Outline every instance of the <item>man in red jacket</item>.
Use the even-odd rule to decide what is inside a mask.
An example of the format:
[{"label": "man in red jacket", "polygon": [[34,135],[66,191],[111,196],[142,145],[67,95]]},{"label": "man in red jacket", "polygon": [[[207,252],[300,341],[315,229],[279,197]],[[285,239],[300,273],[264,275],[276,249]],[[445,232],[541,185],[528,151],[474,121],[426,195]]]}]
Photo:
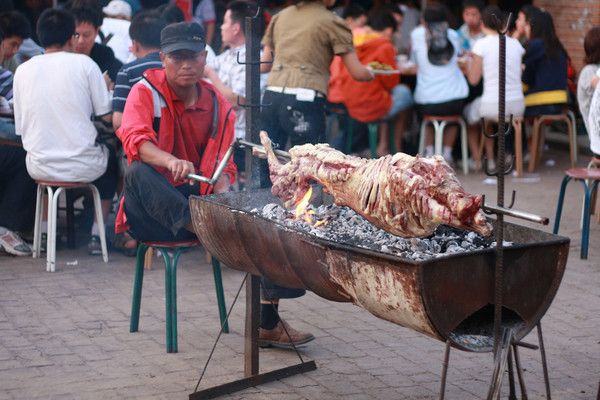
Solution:
[{"label": "man in red jacket", "polygon": [[231,106],[212,85],[202,80],[206,60],[205,39],[202,27],[196,23],[183,22],[169,25],[162,30],[160,58],[165,69],[151,69],[146,71],[142,80],[133,86],[126,102],[121,125],[117,133],[123,144],[129,163],[125,176],[124,199],[121,203],[116,223],[116,232],[128,230],[135,239],[161,241],[186,240],[195,238],[187,199],[191,195],[228,192],[237,172],[233,160],[229,160],[220,179],[213,187],[188,181],[185,177],[192,172],[210,177],[234,140],[235,115]]}]

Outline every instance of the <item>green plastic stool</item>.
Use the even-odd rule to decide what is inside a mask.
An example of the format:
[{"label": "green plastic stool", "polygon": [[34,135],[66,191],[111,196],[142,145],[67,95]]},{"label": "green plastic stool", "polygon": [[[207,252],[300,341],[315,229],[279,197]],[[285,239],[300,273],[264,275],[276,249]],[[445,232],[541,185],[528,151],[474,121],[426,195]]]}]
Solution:
[{"label": "green plastic stool", "polygon": [[[166,345],[168,353],[176,353],[178,350],[177,339],[177,304],[176,281],[176,270],[179,258],[182,252],[192,247],[198,246],[201,243],[197,241],[183,241],[181,242],[144,242],[140,243],[137,250],[136,267],[133,290],[132,305],[130,324],[130,332],[137,332],[139,325],[140,308],[144,270],[144,263],[146,251],[151,247],[157,249],[163,256],[165,263],[165,291],[166,313]],[[212,257],[212,265],[220,319],[221,323],[224,327],[223,332],[227,333],[229,332],[222,280],[220,263],[216,258]]]},{"label": "green plastic stool", "polygon": [[[376,151],[378,139],[378,129],[380,123],[388,123],[385,121],[376,121],[367,123],[368,134],[369,148],[370,148],[371,158],[377,158],[377,151]],[[346,154],[350,154],[352,150],[353,133],[354,129],[354,125],[359,123],[361,123],[349,117],[346,139],[345,149]],[[390,149],[392,155],[396,153],[394,138],[394,134],[393,130],[390,130]]]}]

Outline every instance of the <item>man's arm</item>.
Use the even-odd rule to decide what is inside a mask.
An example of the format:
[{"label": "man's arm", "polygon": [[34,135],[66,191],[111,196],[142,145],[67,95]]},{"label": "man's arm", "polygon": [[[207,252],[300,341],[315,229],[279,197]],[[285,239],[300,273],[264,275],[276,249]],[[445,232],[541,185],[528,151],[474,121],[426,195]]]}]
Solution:
[{"label": "man's arm", "polygon": [[351,51],[347,53],[341,54],[342,61],[348,70],[353,79],[360,81],[370,81],[374,79],[374,75],[372,71],[367,67],[361,63],[354,51]]},{"label": "man's arm", "polygon": [[148,141],[147,141],[141,144],[138,149],[139,157],[141,161],[151,165],[168,169],[171,173],[175,181],[184,181],[189,173],[195,173],[195,171],[193,163],[187,160],[179,159],[173,155],[160,149],[153,143]]},{"label": "man's arm", "polygon": [[273,52],[271,47],[267,45],[266,44],[263,48],[263,53],[262,51],[261,57],[260,72],[263,73],[267,73],[271,71],[273,58]]},{"label": "man's arm", "polygon": [[121,112],[114,111],[112,114],[112,122],[113,128],[115,131],[120,128],[120,127],[122,123],[122,119],[123,113]]}]

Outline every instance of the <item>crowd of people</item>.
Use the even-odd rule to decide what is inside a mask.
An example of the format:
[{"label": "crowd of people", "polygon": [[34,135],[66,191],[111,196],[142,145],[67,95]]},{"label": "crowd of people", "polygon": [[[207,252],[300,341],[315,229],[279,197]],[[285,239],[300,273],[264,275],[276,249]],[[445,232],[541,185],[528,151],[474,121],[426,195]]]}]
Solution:
[{"label": "crowd of people", "polygon": [[[186,178],[192,172],[210,177],[234,139],[245,136],[245,64],[245,28],[246,18],[258,14],[255,1],[237,0],[228,3],[218,19],[214,1],[159,1],[113,0],[101,5],[91,0],[73,0],[41,12],[33,30],[28,19],[16,10],[0,13],[0,113],[14,113],[14,118],[0,118],[0,250],[18,256],[29,255],[35,203],[36,181],[92,182],[100,192],[104,222],[116,211],[113,248],[134,255],[138,241],[174,241],[194,238],[188,196],[221,193],[244,187],[244,152],[237,150],[216,185],[199,184]],[[261,112],[260,125],[280,147],[329,141],[337,147],[347,138],[327,137],[327,111],[337,107],[357,124],[379,124],[377,156],[400,150],[412,120],[430,116],[463,115],[469,126],[470,169],[481,170],[481,121],[498,121],[499,33],[507,24],[507,14],[494,5],[486,6],[482,0],[464,0],[462,16],[465,23],[456,30],[450,28],[447,8],[434,2],[421,11],[411,1],[388,4],[368,11],[353,3],[333,13],[334,0],[304,0],[267,15],[261,51],[261,88],[266,106]],[[591,139],[593,153],[600,154],[600,90],[595,90],[600,77],[600,27],[592,28],[585,37],[586,66],[580,73],[576,96],[570,96],[568,83],[570,60],[555,31],[551,15],[540,8],[524,6],[506,43],[506,113],[517,118],[562,112],[572,102],[577,101]],[[300,297],[305,291],[264,282],[260,336],[264,345],[290,346],[287,329],[296,345],[313,340],[313,335],[294,330],[277,316],[278,299]],[[450,165],[458,130],[450,126],[443,138],[442,155]],[[101,254],[98,223],[93,222],[90,229],[89,254]],[[494,142],[487,140],[484,147],[489,166],[494,168]],[[433,132],[426,132],[424,156],[434,155]],[[402,73],[381,73],[380,69],[398,70]],[[270,185],[264,169],[262,185]],[[217,56],[209,44],[217,44]],[[216,20],[223,20],[217,33]],[[47,231],[45,220],[40,229]]]}]

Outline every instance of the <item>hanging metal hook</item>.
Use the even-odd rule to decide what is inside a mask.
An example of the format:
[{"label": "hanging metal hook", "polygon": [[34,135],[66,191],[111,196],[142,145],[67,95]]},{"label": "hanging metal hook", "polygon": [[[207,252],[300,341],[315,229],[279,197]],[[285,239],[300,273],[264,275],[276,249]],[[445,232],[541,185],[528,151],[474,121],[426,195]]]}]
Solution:
[{"label": "hanging metal hook", "polygon": [[[272,64],[272,61],[261,61],[249,62],[241,61],[240,59],[240,55],[239,50],[236,54],[236,60],[238,64],[243,65],[257,65],[268,64]],[[271,50],[271,59],[273,59],[273,53]]]},{"label": "hanging metal hook", "polygon": [[512,190],[511,199],[510,204],[505,208],[511,209],[513,208],[516,198],[516,191],[514,190]]}]

